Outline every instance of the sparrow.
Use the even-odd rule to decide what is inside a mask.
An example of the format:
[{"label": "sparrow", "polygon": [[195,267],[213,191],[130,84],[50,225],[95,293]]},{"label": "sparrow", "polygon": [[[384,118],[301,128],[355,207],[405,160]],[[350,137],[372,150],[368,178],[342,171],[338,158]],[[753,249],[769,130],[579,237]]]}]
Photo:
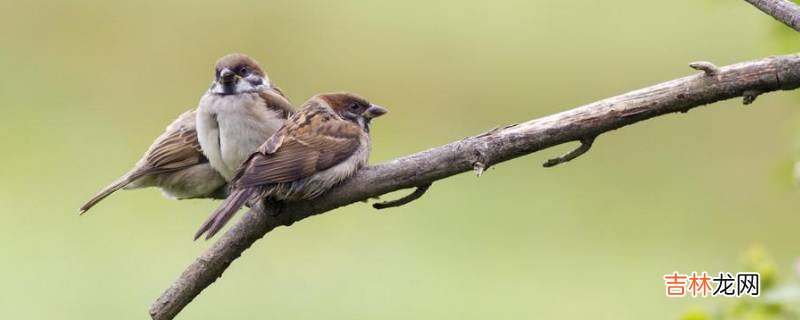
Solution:
[{"label": "sparrow", "polygon": [[132,169],[98,193],[80,208],[80,214],[84,213],[100,201],[119,189],[133,189],[149,187],[159,187],[166,197],[178,199],[192,198],[209,196],[218,192],[224,192],[223,186],[227,183],[209,163],[201,151],[195,125],[195,110],[190,110],[183,113],[166,128],[165,132],[158,137]]},{"label": "sparrow", "polygon": [[[201,99],[200,107],[186,112],[167,127],[165,132],[157,138],[134,168],[101,191],[80,208],[81,215],[97,203],[119,189],[132,189],[150,187],[160,187],[164,195],[170,198],[181,199],[211,197],[224,197],[226,193],[225,185],[227,181],[210,159],[219,159],[219,153],[210,153],[215,156],[206,156],[199,138],[200,130],[199,119],[208,120],[198,114],[205,110]],[[272,83],[256,62],[244,55],[238,54],[229,54],[217,61],[216,79],[204,97],[210,94],[235,96],[234,92],[255,92],[263,110],[250,110],[253,114],[270,116],[255,117],[263,123],[244,122],[243,125],[252,128],[260,128],[270,134],[274,132],[292,112],[292,106],[279,88]],[[246,83],[237,83],[247,69]],[[206,121],[204,128],[212,124]],[[259,144],[269,137],[268,133]],[[208,146],[213,150],[214,143]],[[235,69],[239,74],[232,74]],[[216,150],[220,150],[218,142]],[[251,151],[259,145],[255,144]]]},{"label": "sparrow", "polygon": [[327,93],[316,95],[303,104],[301,111],[291,116],[281,128],[248,157],[229,184],[231,193],[203,224],[194,236],[195,240],[207,232],[206,239],[212,238],[245,203],[264,198],[274,201],[292,201],[315,198],[340,182],[348,178],[367,163],[371,147],[369,132],[371,119],[384,115],[387,110],[351,93]]},{"label": "sparrow", "polygon": [[216,62],[215,78],[207,92],[201,97],[196,114],[197,130],[198,139],[202,150],[213,168],[217,170],[226,181],[230,181],[242,163],[263,143],[284,124],[285,120],[293,113],[293,108],[280,90],[272,85],[271,81],[256,61],[246,55],[237,53],[224,56]]}]

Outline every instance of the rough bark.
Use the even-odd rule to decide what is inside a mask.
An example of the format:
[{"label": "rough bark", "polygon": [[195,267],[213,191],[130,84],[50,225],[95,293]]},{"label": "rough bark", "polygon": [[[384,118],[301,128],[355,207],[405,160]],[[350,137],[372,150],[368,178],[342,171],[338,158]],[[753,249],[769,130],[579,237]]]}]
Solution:
[{"label": "rough bark", "polygon": [[765,13],[795,30],[800,32],[800,6],[797,4],[789,0],[744,0],[746,1]]},{"label": "rough bark", "polygon": [[492,165],[554,146],[573,141],[581,141],[581,146],[575,151],[546,163],[550,166],[571,160],[586,152],[598,136],[606,132],[662,115],[679,112],[686,112],[693,108],[736,97],[744,97],[746,102],[751,102],[760,94],[780,90],[788,90],[800,87],[800,53],[746,62],[719,68],[710,63],[692,63],[692,67],[704,72],[638,90],[549,116],[492,130],[478,135],[378,165],[362,169],[353,177],[316,200],[284,204],[278,213],[272,208],[257,207],[249,211],[226,233],[200,257],[186,269],[152,306],[150,312],[153,319],[172,319],[205,288],[219,278],[228,266],[257,240],[276,227],[286,226],[311,216],[327,212],[339,207],[362,201],[394,191],[407,188],[422,187],[422,192],[415,192],[416,197],[421,196],[424,189],[434,181],[472,170],[479,174]]}]

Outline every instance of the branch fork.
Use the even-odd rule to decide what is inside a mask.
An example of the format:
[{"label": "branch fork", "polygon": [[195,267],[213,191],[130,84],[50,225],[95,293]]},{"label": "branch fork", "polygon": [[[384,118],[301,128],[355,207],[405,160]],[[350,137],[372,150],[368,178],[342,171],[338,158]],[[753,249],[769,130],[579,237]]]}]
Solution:
[{"label": "branch fork", "polygon": [[568,162],[575,159],[580,156],[584,154],[590,150],[593,144],[596,137],[592,136],[593,137],[584,138],[580,139],[580,145],[575,149],[559,157],[550,159],[546,161],[543,165],[543,167],[548,168],[556,166],[560,164]]},{"label": "branch fork", "polygon": [[693,62],[689,64],[690,67],[694,69],[699,70],[704,72],[706,76],[715,76],[719,74],[719,68],[714,64],[710,62],[704,61],[696,61],[698,62]]},{"label": "branch fork", "polygon": [[373,208],[380,210],[383,209],[402,206],[416,200],[420,198],[425,194],[432,184],[433,183],[428,183],[417,187],[412,193],[403,197],[399,199],[372,204]]}]

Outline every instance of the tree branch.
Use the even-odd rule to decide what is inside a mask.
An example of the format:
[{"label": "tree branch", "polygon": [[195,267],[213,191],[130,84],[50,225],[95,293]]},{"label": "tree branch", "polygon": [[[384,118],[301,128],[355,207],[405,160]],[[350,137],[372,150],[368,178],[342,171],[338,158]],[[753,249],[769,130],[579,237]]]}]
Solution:
[{"label": "tree branch", "polygon": [[150,312],[153,319],[172,319],[204,289],[220,277],[227,267],[257,240],[276,227],[290,225],[305,218],[397,190],[427,185],[435,181],[478,168],[485,169],[489,166],[571,141],[589,141],[584,137],[593,137],[634,123],[670,113],[685,112],[693,108],[755,92],[764,93],[780,90],[788,90],[800,87],[800,53],[741,63],[714,69],[714,76],[698,74],[666,82],[542,118],[500,128],[475,136],[358,171],[356,175],[316,200],[287,203],[276,212],[274,208],[259,206],[250,210],[226,233],[200,257],[185,270],[151,307]]},{"label": "tree branch", "polygon": [[800,5],[797,4],[789,0],[744,0],[746,1],[765,13],[795,30],[800,32]]}]

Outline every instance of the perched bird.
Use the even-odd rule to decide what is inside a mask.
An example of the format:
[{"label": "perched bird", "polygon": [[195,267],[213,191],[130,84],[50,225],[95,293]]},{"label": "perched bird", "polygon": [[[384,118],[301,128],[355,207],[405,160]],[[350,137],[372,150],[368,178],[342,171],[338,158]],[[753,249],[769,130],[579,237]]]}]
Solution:
[{"label": "perched bird", "polygon": [[[165,196],[178,199],[199,198],[212,196],[224,198],[227,178],[219,173],[229,171],[219,171],[214,163],[220,161],[219,140],[208,134],[217,123],[199,115],[205,115],[209,107],[226,110],[222,114],[248,115],[238,125],[233,118],[231,128],[243,128],[242,133],[251,140],[248,155],[279,128],[292,111],[292,106],[279,89],[271,83],[269,79],[255,61],[241,54],[230,54],[217,61],[215,81],[202,100],[198,109],[185,112],[167,128],[163,134],[157,138],[134,168],[101,191],[80,208],[81,214],[117,190],[150,187],[160,187]],[[208,156],[202,149],[200,125],[200,118],[208,138],[218,142],[208,144],[211,151]],[[222,102],[227,100],[219,97],[231,97],[233,101],[252,101],[252,103],[233,102],[227,104]],[[258,136],[246,134],[250,131],[258,131]],[[217,101],[204,105],[208,100]],[[223,115],[222,119],[231,119]]]},{"label": "perched bird", "polygon": [[206,158],[201,152],[195,128],[195,113],[193,109],[182,114],[166,128],[165,132],[158,137],[132,169],[127,173],[101,191],[80,208],[80,214],[84,213],[100,201],[121,188],[128,189],[151,187],[160,187],[164,195],[171,198],[182,199],[209,196],[222,190],[226,182],[211,166]]},{"label": "perched bird", "polygon": [[315,198],[350,176],[367,163],[371,147],[369,135],[370,120],[385,114],[387,110],[350,93],[328,93],[314,96],[302,106],[302,110],[290,117],[283,127],[258,148],[241,167],[230,184],[231,192],[228,198],[216,209],[195,234],[195,240],[207,232],[206,240],[213,237],[247,201],[265,198],[275,201],[291,201]]},{"label": "perched bird", "polygon": [[293,112],[293,108],[279,90],[271,85],[270,80],[255,60],[243,54],[229,54],[217,60],[215,79],[209,89],[200,100],[197,111],[197,132],[200,145],[211,165],[228,181],[232,179],[240,165],[263,143],[282,126],[286,118]]}]

